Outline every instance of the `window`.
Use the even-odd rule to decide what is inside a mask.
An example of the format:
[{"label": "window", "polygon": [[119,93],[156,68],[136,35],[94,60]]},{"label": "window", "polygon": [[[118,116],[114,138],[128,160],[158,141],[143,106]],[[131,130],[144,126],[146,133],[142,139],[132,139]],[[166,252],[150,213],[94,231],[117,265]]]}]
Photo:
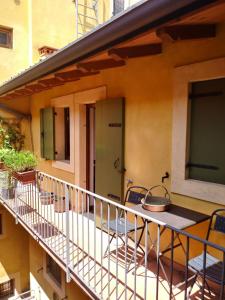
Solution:
[{"label": "window", "polygon": [[65,107],[61,108],[62,107],[56,107],[55,110],[55,160],[62,161],[66,161],[64,162],[70,161],[70,109],[69,107]]},{"label": "window", "polygon": [[60,288],[62,284],[62,274],[61,269],[55,261],[48,255],[46,255],[46,270],[48,274],[55,282]]},{"label": "window", "polygon": [[11,279],[5,282],[1,283],[0,284],[0,298],[1,298],[9,296],[13,296],[14,295],[14,291],[15,283],[14,279]]},{"label": "window", "polygon": [[74,149],[74,128],[75,120],[74,115],[75,111],[74,106],[74,95],[68,95],[52,99],[52,106],[47,108],[40,109],[40,124],[41,146],[41,157],[53,161],[51,166],[73,173],[74,171],[74,162],[75,158]]},{"label": "window", "polygon": [[10,28],[0,26],[0,47],[8,48],[12,48],[12,29]]},{"label": "window", "polygon": [[195,198],[209,201],[218,204],[225,205],[225,161],[223,154],[225,150],[224,139],[225,123],[224,125],[225,111],[224,97],[225,93],[224,85],[225,81],[225,58],[218,58],[216,59],[178,67],[174,71],[173,128],[172,151],[171,190],[173,192]]},{"label": "window", "polygon": [[188,178],[198,180],[222,184],[225,184],[225,142],[224,138],[225,132],[225,78],[221,79],[217,79],[195,82],[191,84],[191,93],[189,97],[190,126],[189,159],[187,163],[188,173]]}]

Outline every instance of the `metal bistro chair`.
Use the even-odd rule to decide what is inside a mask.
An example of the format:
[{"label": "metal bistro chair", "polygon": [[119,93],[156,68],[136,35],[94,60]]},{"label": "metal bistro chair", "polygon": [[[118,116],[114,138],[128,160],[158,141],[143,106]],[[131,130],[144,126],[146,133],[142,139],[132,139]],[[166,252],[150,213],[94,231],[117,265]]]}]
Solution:
[{"label": "metal bistro chair", "polygon": [[[135,224],[127,220],[125,220],[124,215],[124,211],[121,211],[120,215],[119,213],[118,219],[114,219],[109,221],[109,224],[105,224],[110,231],[111,233],[111,238],[108,246],[105,252],[104,257],[106,257],[108,252],[108,255],[110,255],[109,250],[111,242],[112,242],[116,235],[118,235],[118,238],[122,241],[124,245],[126,244],[124,238],[128,238],[132,241],[134,242],[134,238],[133,240],[131,236],[127,236],[131,233],[135,232],[135,230],[141,230],[141,232],[139,238],[135,247],[140,249],[144,255],[144,251],[140,244],[145,228],[144,220],[142,220],[143,223],[139,225],[137,223],[136,227]],[[131,203],[135,205],[141,204],[141,200],[146,197],[149,193],[149,191],[147,188],[139,186],[132,186],[127,189],[127,191],[125,197],[124,203],[125,207],[127,203]],[[128,272],[133,259],[134,258],[135,250],[134,250],[129,262],[127,270]]]},{"label": "metal bistro chair", "polygon": [[[221,285],[221,295],[222,295],[220,299],[224,299],[224,290],[225,278],[223,273],[225,270],[223,270],[223,262],[218,259],[206,251],[198,256],[191,259],[188,263],[190,269],[195,272],[194,280],[189,291],[189,298],[193,287],[199,276],[200,277],[205,278],[205,283],[207,286],[210,294],[211,294],[209,286],[207,279],[217,284]],[[209,225],[206,237],[206,240],[209,240],[210,234],[212,231],[216,231],[225,234],[225,209],[218,209],[213,212],[211,216]],[[205,261],[205,269],[204,266],[204,259]]]}]

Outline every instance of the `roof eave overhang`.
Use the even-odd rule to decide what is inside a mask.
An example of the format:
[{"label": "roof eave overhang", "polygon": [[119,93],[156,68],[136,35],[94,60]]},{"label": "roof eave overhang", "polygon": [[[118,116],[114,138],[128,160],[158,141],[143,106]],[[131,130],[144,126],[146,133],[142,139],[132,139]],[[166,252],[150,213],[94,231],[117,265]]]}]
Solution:
[{"label": "roof eave overhang", "polygon": [[181,17],[197,10],[201,8],[218,2],[218,0],[147,0],[122,14],[113,18],[103,25],[98,27],[93,31],[78,40],[77,40],[50,57],[26,70],[1,86],[0,87],[0,96],[12,91],[17,88],[63,68],[71,64],[75,63],[99,52],[107,49],[117,44],[127,40],[144,32],[162,25],[170,21]]}]

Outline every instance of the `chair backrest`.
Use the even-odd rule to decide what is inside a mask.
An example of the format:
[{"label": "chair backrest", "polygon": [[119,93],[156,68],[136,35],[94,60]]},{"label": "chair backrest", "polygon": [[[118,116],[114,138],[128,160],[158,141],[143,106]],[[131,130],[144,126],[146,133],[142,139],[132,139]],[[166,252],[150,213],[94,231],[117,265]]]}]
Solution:
[{"label": "chair backrest", "polygon": [[149,191],[147,188],[140,186],[132,186],[128,188],[125,196],[124,205],[126,205],[126,203],[139,204],[141,204],[141,201],[146,195]]},{"label": "chair backrest", "polygon": [[209,225],[206,239],[208,240],[211,231],[216,231],[225,234],[225,209],[218,209],[213,212],[211,216]]}]

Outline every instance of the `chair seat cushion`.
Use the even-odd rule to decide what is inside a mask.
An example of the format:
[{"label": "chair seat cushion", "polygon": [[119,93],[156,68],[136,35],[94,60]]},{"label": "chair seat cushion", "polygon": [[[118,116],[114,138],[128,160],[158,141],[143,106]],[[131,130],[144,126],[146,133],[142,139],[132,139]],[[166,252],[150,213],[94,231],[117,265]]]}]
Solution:
[{"label": "chair seat cushion", "polygon": [[[126,234],[130,232],[135,231],[135,224],[130,222],[127,219],[126,223],[126,227],[125,224],[125,219],[123,218],[118,218],[116,221],[116,219],[109,221],[109,227],[112,231],[116,232],[116,228],[118,232],[118,234]],[[137,226],[136,230],[137,229],[143,228],[143,226]]]},{"label": "chair seat cushion", "polygon": [[[222,281],[222,270],[223,266],[222,261],[213,256],[208,253],[206,255],[206,260],[205,273],[206,277],[210,279],[215,282],[220,284]],[[189,260],[189,267],[193,270],[199,272],[202,276],[203,272],[203,269],[204,253],[203,253],[198,256]]]}]

